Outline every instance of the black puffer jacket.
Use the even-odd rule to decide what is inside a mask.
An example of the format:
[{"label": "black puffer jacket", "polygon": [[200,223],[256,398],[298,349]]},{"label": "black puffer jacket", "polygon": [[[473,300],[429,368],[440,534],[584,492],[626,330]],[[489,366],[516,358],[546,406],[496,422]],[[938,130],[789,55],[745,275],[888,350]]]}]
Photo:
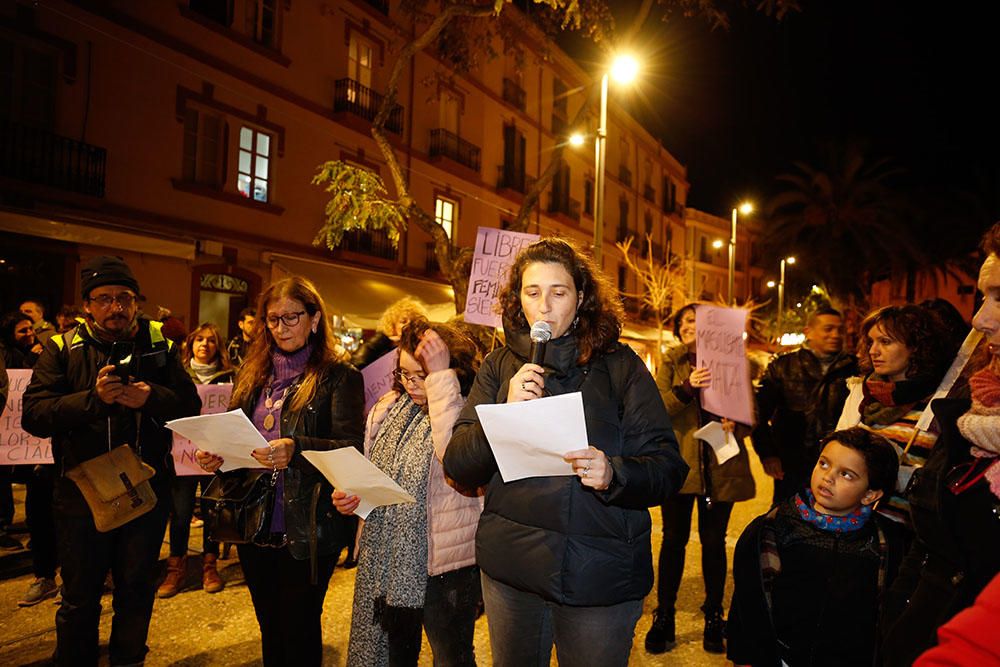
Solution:
[{"label": "black puffer jacket", "polygon": [[557,603],[576,606],[609,605],[643,598],[651,589],[653,578],[648,507],[657,505],[679,489],[689,469],[680,457],[671,425],[651,375],[631,349],[623,346],[583,367],[576,365],[576,340],[569,335],[548,343],[546,351],[546,393],[552,396],[582,390],[588,441],[609,456],[615,474],[610,488],[602,493],[589,490],[574,476],[530,478],[504,484],[475,410],[476,405],[506,403],[509,380],[526,361],[530,345],[526,331],[507,326],[507,346],[488,355],[477,376],[464,409],[459,418],[444,459],[445,473],[464,487],[486,486],[485,506],[477,533],[477,564],[492,578]]},{"label": "black puffer jacket", "polygon": [[780,457],[786,473],[805,474],[807,479],[818,455],[818,441],[835,428],[848,394],[846,380],[858,373],[857,360],[853,355],[842,353],[836,357],[825,372],[820,361],[813,352],[804,347],[778,355],[768,365],[757,392],[758,423],[752,434],[753,446],[761,458]]},{"label": "black puffer jacket", "polygon": [[160,323],[141,318],[134,339],[137,360],[136,377],[150,385],[151,392],[143,408],[137,411],[118,404],[108,405],[100,400],[95,390],[97,372],[106,364],[112,345],[95,337],[85,322],[68,334],[51,337],[34,368],[31,381],[24,395],[23,428],[34,436],[52,438],[53,456],[60,472],[55,493],[58,510],[79,516],[90,513],[86,503],[75,484],[63,475],[66,470],[107,452],[109,448],[109,423],[111,447],[126,443],[136,447],[137,414],[141,416],[138,443],[142,459],[157,471],[152,481],[155,490],[161,491],[174,472],[170,453],[173,433],[163,426],[168,420],[199,414],[201,403],[196,388],[181,363],[177,347],[162,335]]},{"label": "black puffer jacket", "polygon": [[[301,455],[304,450],[324,451],[346,447],[362,448],[364,429],[364,391],[361,373],[348,364],[334,363],[326,371],[311,402],[298,412],[291,411],[298,383],[289,388],[281,415],[280,435],[295,440],[295,450],[289,466],[284,472],[284,509],[288,547],[293,557],[299,560],[312,559],[316,555],[333,553],[353,540],[354,524],[332,508],[332,487],[323,475]],[[258,390],[237,406],[251,419],[260,394]]]}]

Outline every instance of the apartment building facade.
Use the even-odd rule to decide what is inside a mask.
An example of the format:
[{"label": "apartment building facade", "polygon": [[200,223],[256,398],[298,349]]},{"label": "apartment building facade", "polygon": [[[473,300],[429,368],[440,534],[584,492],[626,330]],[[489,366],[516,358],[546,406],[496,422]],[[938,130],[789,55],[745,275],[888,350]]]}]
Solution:
[{"label": "apartment building facade", "polygon": [[[386,304],[405,294],[415,294],[445,318],[454,297],[437,267],[428,236],[412,224],[394,249],[384,234],[355,231],[334,252],[311,244],[323,218],[327,195],[310,181],[322,161],[341,160],[376,171],[394,192],[387,166],[369,131],[399,49],[420,27],[392,1],[229,0],[75,1],[43,3],[0,0],[0,257],[5,309],[32,295],[53,306],[78,300],[78,266],[94,254],[117,253],[133,265],[147,298],[147,313],[165,305],[189,324],[212,320],[232,333],[235,316],[274,278],[297,272],[316,280],[334,312],[369,329]],[[497,44],[499,56],[465,76],[454,76],[431,50],[418,53],[402,74],[398,98],[386,127],[415,199],[444,225],[455,245],[472,246],[478,227],[509,225],[530,185],[547,166],[549,153],[573,131],[596,129],[596,108],[584,128],[568,128],[594,76],[546,41],[525,16],[508,7],[501,20],[515,23],[516,44]],[[685,167],[614,102],[610,106],[603,269],[625,293],[638,289],[620,261],[615,240],[650,235],[657,258],[685,245],[684,205],[689,187]],[[566,151],[558,173],[533,214],[528,231],[571,238],[586,247],[593,237],[593,145]]]}]

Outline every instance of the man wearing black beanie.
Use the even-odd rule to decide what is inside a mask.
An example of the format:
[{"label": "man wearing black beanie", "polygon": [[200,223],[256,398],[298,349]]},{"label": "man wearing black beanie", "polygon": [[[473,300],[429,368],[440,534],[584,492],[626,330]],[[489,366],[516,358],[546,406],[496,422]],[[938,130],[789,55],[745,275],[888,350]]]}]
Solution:
[{"label": "man wearing black beanie", "polygon": [[[72,331],[53,337],[46,345],[23,399],[22,425],[26,431],[40,437],[50,437],[58,474],[54,496],[57,537],[64,591],[56,617],[57,642],[54,660],[57,665],[96,665],[98,661],[98,633],[102,584],[109,569],[114,579],[113,617],[109,649],[111,665],[142,664],[148,649],[146,642],[155,593],[156,565],[170,507],[171,432],[162,425],[171,419],[199,414],[201,399],[179,359],[179,349],[163,336],[160,324],[138,316],[139,284],[128,265],[118,257],[100,256],[87,261],[80,274],[86,321]],[[150,481],[158,502],[150,511],[109,532],[99,532],[84,497],[65,472],[126,443],[156,473]],[[132,343],[133,347],[127,378],[117,377],[110,356],[115,342]]]}]

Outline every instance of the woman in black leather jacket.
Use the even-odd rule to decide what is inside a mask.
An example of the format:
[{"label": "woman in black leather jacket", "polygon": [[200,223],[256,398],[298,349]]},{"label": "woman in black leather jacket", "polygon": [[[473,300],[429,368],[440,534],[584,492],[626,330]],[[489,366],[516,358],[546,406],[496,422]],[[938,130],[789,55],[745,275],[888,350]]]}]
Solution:
[{"label": "woman in black leather jacket", "polygon": [[[268,539],[265,544],[240,544],[239,555],[261,630],[264,665],[320,665],[322,661],[321,613],[326,590],[340,551],[354,538],[347,520],[332,508],[330,483],[300,454],[305,450],[329,450],[342,447],[361,448],[364,429],[362,375],[344,360],[334,341],[323,300],[311,282],[298,276],[273,283],[261,296],[258,312],[268,335],[256,335],[234,386],[232,406],[242,408],[269,444],[251,453],[265,467],[276,471],[276,500]],[[208,452],[197,452],[198,464],[208,471],[217,471],[223,459]],[[249,474],[245,469],[232,474]]]},{"label": "woman in black leather jacket", "polygon": [[[501,297],[507,345],[489,355],[480,369],[444,457],[445,473],[464,488],[486,487],[484,508],[475,541],[495,665],[547,664],[554,642],[560,665],[627,665],[635,625],[642,612],[642,601],[653,583],[649,509],[677,491],[688,473],[653,378],[633,350],[619,343],[621,307],[615,295],[589,259],[564,240],[547,238],[525,248],[510,269],[510,282]],[[510,403],[581,391],[589,448],[565,447],[566,475],[527,478],[504,483],[475,409],[478,404]],[[550,324],[552,336],[546,347],[542,365],[530,363],[528,327],[542,321]]]}]

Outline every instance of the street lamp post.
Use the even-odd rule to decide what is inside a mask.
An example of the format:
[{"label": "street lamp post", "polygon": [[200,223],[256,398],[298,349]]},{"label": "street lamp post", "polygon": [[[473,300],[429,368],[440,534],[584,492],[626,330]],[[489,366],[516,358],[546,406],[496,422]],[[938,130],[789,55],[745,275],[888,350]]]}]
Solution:
[{"label": "street lamp post", "polygon": [[795,257],[791,256],[786,258],[781,259],[780,266],[780,274],[778,286],[778,303],[777,326],[779,342],[782,334],[782,324],[784,305],[785,271],[786,263],[791,264],[795,264]]},{"label": "street lamp post", "polygon": [[728,249],[728,290],[727,294],[729,305],[731,306],[735,305],[735,255],[737,239],[737,228],[738,212],[747,215],[753,211],[753,205],[749,202],[745,202],[738,207],[732,208],[731,233]]},{"label": "street lamp post", "polygon": [[629,55],[623,55],[616,58],[610,70],[604,73],[601,80],[600,110],[599,123],[595,144],[595,173],[593,249],[594,259],[598,269],[602,269],[602,256],[604,229],[604,207],[607,127],[607,114],[609,79],[612,75],[618,83],[628,83],[634,79],[638,71],[638,62]]},{"label": "street lamp post", "polygon": [[594,260],[598,270],[602,270],[603,227],[606,153],[607,121],[607,100],[609,81],[609,73],[605,71],[601,81],[600,110],[599,123],[595,145],[595,176],[593,248]]}]

